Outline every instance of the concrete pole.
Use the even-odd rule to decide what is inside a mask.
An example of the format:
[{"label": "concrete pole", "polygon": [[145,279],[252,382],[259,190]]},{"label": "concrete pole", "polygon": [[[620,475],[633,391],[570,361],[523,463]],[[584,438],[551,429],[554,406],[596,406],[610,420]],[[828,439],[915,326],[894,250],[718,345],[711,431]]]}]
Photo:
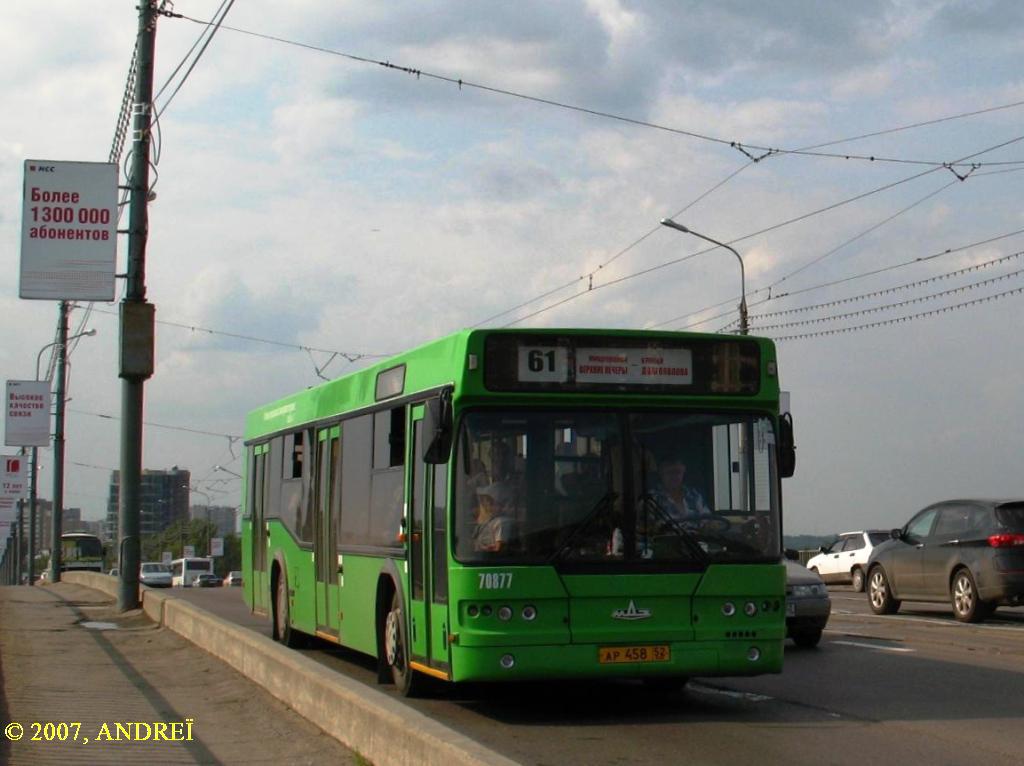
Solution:
[{"label": "concrete pole", "polygon": [[55,371],[56,380],[55,425],[53,446],[54,456],[51,531],[50,582],[59,582],[61,578],[62,552],[61,544],[64,483],[64,449],[65,445],[64,424],[66,389],[66,366],[68,335],[68,313],[69,309],[67,301],[61,301],[59,305],[60,314],[59,318],[58,339],[56,345],[57,359]]},{"label": "concrete pole", "polygon": [[37,473],[38,447],[32,447],[31,452],[29,508],[29,535],[28,552],[29,558],[27,567],[28,572],[29,586],[34,585],[35,571],[35,557],[37,546],[36,535],[37,513]]},{"label": "concrete pole", "polygon": [[158,16],[156,0],[142,0],[138,6],[138,58],[133,110],[132,160],[130,173],[129,242],[126,292],[121,307],[120,376],[122,380],[122,416],[119,503],[119,572],[118,607],[121,612],[139,608],[138,577],[141,551],[140,526],[144,383],[153,373],[153,305],[146,302],[145,275],[145,254],[148,232],[148,199],[156,23]]}]

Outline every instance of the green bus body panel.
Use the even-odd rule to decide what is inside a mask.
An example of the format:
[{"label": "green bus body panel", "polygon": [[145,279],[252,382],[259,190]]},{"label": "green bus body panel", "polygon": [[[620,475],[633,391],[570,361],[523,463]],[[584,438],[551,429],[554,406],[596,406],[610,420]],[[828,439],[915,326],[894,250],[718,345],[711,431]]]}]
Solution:
[{"label": "green bus body panel", "polygon": [[[336,582],[328,584],[328,614],[318,622],[317,603],[324,603],[322,584],[319,595],[312,551],[299,545],[270,509],[265,508],[267,570],[253,573],[252,547],[265,532],[252,527],[248,480],[243,482],[242,544],[245,596],[254,611],[272,611],[271,570],[282,561],[288,577],[291,622],[297,630],[311,634],[324,627],[336,632],[340,644],[376,657],[377,653],[378,582],[396,569],[408,616],[413,659],[446,672],[452,681],[710,675],[752,675],[781,671],[785,633],[785,571],[783,565],[714,565],[699,573],[673,574],[561,575],[551,566],[462,567],[448,552],[448,603],[411,602],[405,559],[345,553]],[[488,336],[501,333],[564,336],[580,333],[612,338],[679,339],[684,334],[636,330],[466,330],[417,348],[360,371],[295,394],[249,412],[244,437],[258,448],[274,435],[300,427],[333,424],[347,416],[450,386],[455,419],[469,407],[650,407],[755,411],[777,416],[779,391],[774,343],[767,339],[745,337],[760,346],[761,378],[758,395],[703,395],[600,392],[491,392],[484,385],[484,346]],[[600,648],[653,646],[669,648],[666,661],[599,663]],[[375,401],[377,373],[405,364],[404,391],[392,399]],[[511,620],[498,618],[501,607],[512,609]],[[526,606],[536,610],[535,620],[523,619]],[[420,658],[429,643],[434,661]],[[751,617],[743,609],[749,601],[757,607]],[[694,338],[722,339],[715,335],[685,334]],[[728,601],[736,610],[730,617],[723,608]],[[454,489],[449,481],[449,514]]]},{"label": "green bus body panel", "polygon": [[[659,674],[746,675],[781,671],[782,643],[785,637],[785,568],[780,564],[764,565],[715,565],[698,574],[596,575],[558,575],[552,567],[465,569],[451,572],[453,604],[457,604],[457,638],[452,650],[453,681],[543,678],[550,675],[614,677]],[[597,647],[666,645],[670,645],[672,660],[668,663],[600,665]],[[480,588],[481,575],[492,575],[491,580],[511,573],[511,587],[499,590]],[[499,660],[508,653],[517,658],[514,668],[504,669]],[[527,622],[521,615],[527,605],[537,611],[536,619]],[[511,607],[512,619],[505,621],[497,617],[500,607]],[[755,645],[762,657],[754,664],[746,654]],[[749,617],[743,610],[747,602],[755,604],[757,613]],[[726,601],[733,604],[736,612],[728,617],[722,612]]]}]

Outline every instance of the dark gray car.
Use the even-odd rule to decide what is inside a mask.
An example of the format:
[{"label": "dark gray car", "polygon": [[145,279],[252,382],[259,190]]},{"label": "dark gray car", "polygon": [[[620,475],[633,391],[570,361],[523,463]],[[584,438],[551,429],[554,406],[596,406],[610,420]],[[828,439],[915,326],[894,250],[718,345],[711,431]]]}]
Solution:
[{"label": "dark gray car", "polygon": [[945,501],[927,507],[914,516],[903,528],[892,530],[892,538],[874,549],[868,561],[868,595],[871,608],[877,614],[895,614],[903,600],[952,603],[955,618],[966,623],[984,620],[1000,605],[1024,605],[1024,500],[972,500]]},{"label": "dark gray car", "polygon": [[831,602],[826,585],[818,574],[807,569],[796,561],[787,559],[785,562],[787,575],[786,582],[786,621],[787,635],[799,646],[805,648],[813,648],[820,642],[823,631],[829,620],[831,609]]}]

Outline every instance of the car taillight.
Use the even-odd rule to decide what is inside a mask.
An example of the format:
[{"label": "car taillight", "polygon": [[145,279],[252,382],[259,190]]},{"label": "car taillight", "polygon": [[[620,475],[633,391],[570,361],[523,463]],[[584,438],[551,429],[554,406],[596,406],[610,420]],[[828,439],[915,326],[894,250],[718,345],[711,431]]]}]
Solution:
[{"label": "car taillight", "polygon": [[989,536],[988,541],[990,547],[997,548],[1019,546],[1024,546],[1024,534],[1003,533]]}]

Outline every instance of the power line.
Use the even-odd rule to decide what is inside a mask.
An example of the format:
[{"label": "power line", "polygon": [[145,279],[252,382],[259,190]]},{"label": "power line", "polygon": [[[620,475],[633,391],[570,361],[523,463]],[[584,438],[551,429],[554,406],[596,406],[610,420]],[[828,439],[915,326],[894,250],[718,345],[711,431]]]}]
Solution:
[{"label": "power line", "polygon": [[[417,68],[394,64],[389,61],[370,58],[277,36],[225,25],[219,25],[224,29],[253,37],[338,57],[361,63],[375,65],[414,76],[418,80],[425,78],[457,85],[460,91],[465,88],[478,90],[642,127],[684,136],[733,148],[755,163],[775,154],[799,155],[812,157],[887,163],[914,164],[949,168],[966,167],[971,171],[981,166],[1019,164],[1024,160],[977,164],[958,160],[954,162],[821,152],[814,149],[788,149],[764,146],[676,128],[600,110],[580,106],[440,74]],[[921,124],[930,124],[1024,105],[1023,101],[954,116]],[[181,14],[174,15],[207,27],[212,23]],[[878,135],[910,129],[917,125],[880,131]],[[821,146],[845,142],[844,138]],[[847,140],[859,140],[871,134],[866,135]]]},{"label": "power line", "polygon": [[759,314],[750,314],[749,319],[754,320],[780,316],[784,316],[836,306],[889,294],[903,290],[916,288],[933,282],[940,281],[987,268],[1024,256],[1024,251],[1008,255],[943,274],[892,287],[882,289],[858,295],[821,303],[784,310]]},{"label": "power line", "polygon": [[[157,428],[213,437],[225,438],[234,442],[242,439],[243,437],[239,435],[222,433],[203,430],[180,426],[176,426],[146,421],[145,425]],[[69,411],[78,414],[85,415],[107,420],[116,421],[121,421],[120,417],[112,415],[68,408]]]},{"label": "power line", "polygon": [[[862,279],[880,274],[923,263],[942,257],[1024,234],[1024,229],[1018,230],[953,248],[948,248],[938,252],[899,263],[879,268],[777,295],[771,295],[755,303],[749,304],[753,307],[773,301],[791,298],[795,296]],[[678,321],[727,304],[734,298],[689,313],[669,321]],[[732,311],[698,321],[675,329],[684,330],[701,325],[729,315]],[[763,292],[769,288],[760,288],[749,294],[753,295]],[[776,312],[772,314],[752,315],[762,317],[776,315],[783,312]],[[1006,256],[1007,259],[1016,256]]]},{"label": "power line", "polygon": [[937,299],[987,286],[1020,275],[1024,270],[1017,270],[999,276],[932,294],[918,297],[899,302],[829,316],[797,321],[759,327],[757,331],[775,330],[841,320],[880,312]]},{"label": "power line", "polygon": [[[202,57],[233,6],[235,0],[223,0],[210,22],[205,22],[207,30],[203,32],[160,90],[154,100],[155,101],[163,92],[202,39],[206,36],[205,41],[175,88],[154,116],[154,121],[158,123],[160,117],[161,117],[189,77]],[[165,15],[176,18],[181,14],[169,13]]]},{"label": "power line", "polygon": [[813,338],[853,332],[906,322],[950,312],[1017,294],[1024,293],[1024,287],[1014,289],[954,305],[916,314],[866,324],[796,335],[775,337],[775,342],[781,342]]},{"label": "power line", "polygon": [[[267,344],[301,351],[331,354],[342,357],[351,363],[363,359],[391,357],[392,354],[350,352],[319,348],[305,345],[291,343],[208,328],[196,325],[182,323],[165,320],[156,320],[157,324],[179,328],[202,333]],[[113,316],[117,316],[117,312],[94,308],[95,312]]]},{"label": "power line", "polygon": [[[727,241],[726,244],[732,245],[836,209],[936,172],[939,168],[933,168],[893,182],[888,183],[874,189],[781,222]],[[586,291],[572,295],[519,318],[504,326],[511,326],[561,306],[584,295],[634,279],[689,260],[698,256],[715,250],[718,246],[711,246],[682,257],[670,260],[623,276],[598,285],[590,285]]]}]

